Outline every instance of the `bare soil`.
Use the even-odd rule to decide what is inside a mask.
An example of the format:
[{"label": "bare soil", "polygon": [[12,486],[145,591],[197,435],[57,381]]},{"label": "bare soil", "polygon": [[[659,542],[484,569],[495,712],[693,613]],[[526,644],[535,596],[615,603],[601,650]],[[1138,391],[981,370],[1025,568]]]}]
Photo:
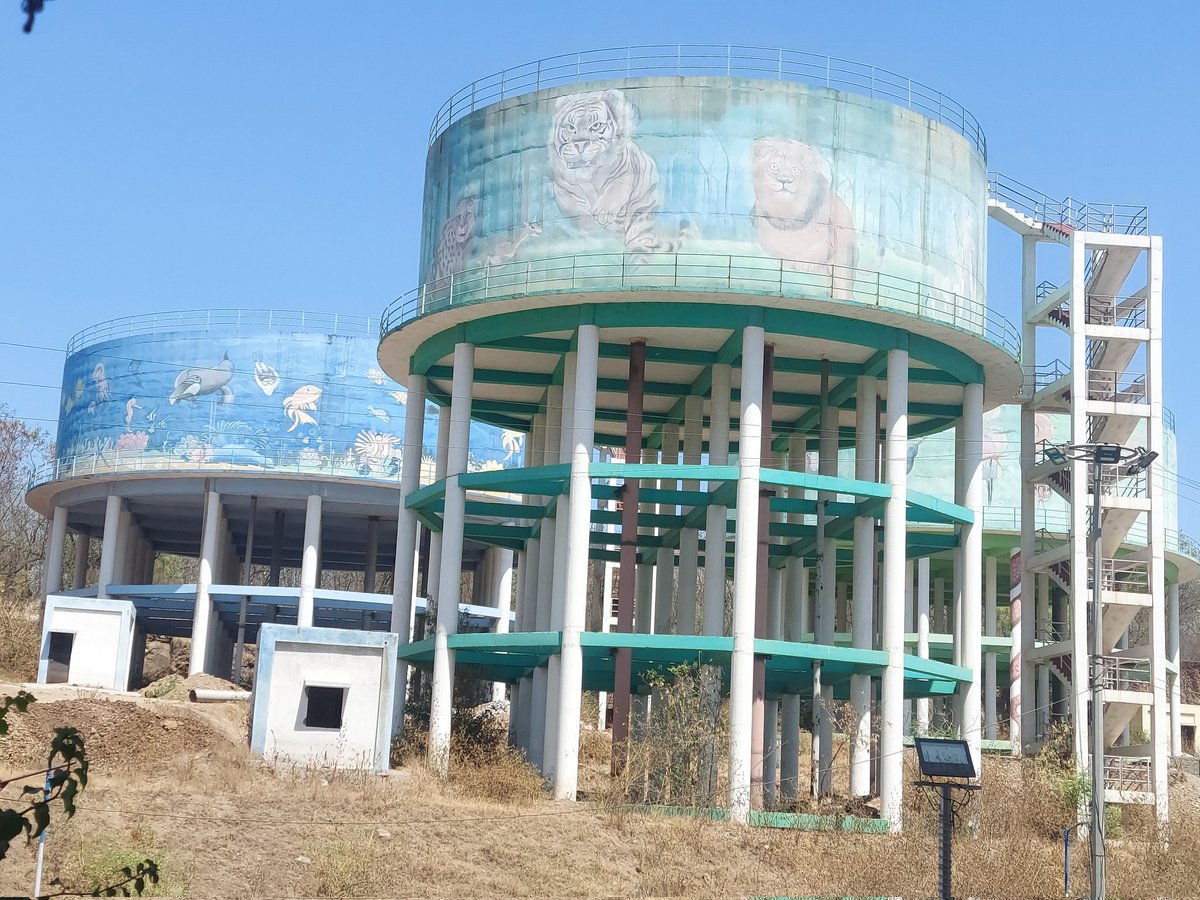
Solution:
[{"label": "bare soil", "polygon": [[[384,778],[311,769],[269,770],[245,752],[245,703],[195,704],[133,697],[77,697],[35,703],[0,743],[0,774],[37,761],[50,728],[69,723],[84,733],[94,773],[72,822],[54,821],[47,844],[47,875],[72,888],[89,888],[111,861],[151,855],[163,864],[162,894],[198,897],[558,897],[874,895],[932,896],[936,890],[934,820],[923,799],[910,790],[907,833],[898,837],[741,828],[693,819],[638,813],[614,801],[564,804],[535,793],[516,802],[482,799],[480,782],[527,784],[528,774],[508,757],[472,768],[464,762],[447,785],[413,764]],[[971,828],[956,834],[956,893],[967,897],[1061,897],[1061,807],[1041,773],[1029,763],[988,757],[984,788],[970,813]],[[1163,854],[1143,816],[1126,815],[1125,836],[1109,848],[1109,889],[1122,897],[1200,896],[1195,870],[1200,860],[1200,784],[1180,775],[1174,788],[1170,854]],[[20,848],[0,864],[0,895],[30,891],[34,852]],[[1086,853],[1075,845],[1072,887],[1086,888]]]}]

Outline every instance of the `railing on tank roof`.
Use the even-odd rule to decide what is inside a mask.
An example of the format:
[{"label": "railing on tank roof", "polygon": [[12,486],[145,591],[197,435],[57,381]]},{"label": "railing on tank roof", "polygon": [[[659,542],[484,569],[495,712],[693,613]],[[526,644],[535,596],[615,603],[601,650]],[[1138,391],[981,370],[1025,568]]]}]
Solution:
[{"label": "railing on tank roof", "polygon": [[797,271],[784,261],[754,256],[684,253],[604,253],[533,259],[478,267],[430,281],[393,301],[382,315],[381,338],[415,319],[449,308],[545,292],[595,292],[648,289],[722,293],[728,292],[815,299],[852,306],[872,307],[917,316],[983,338],[1016,359],[1019,355],[1020,336],[1013,324],[981,303],[919,282],[864,269],[827,265],[828,274]]},{"label": "railing on tank roof", "polygon": [[516,66],[475,81],[454,93],[436,113],[429,134],[430,145],[455,121],[497,101],[551,87],[585,81],[658,76],[730,76],[787,81],[842,90],[901,105],[943,123],[965,137],[986,158],[986,139],[977,119],[957,101],[926,85],[880,67],[808,52],[755,46],[690,44],[632,46],[583,51],[549,57]]},{"label": "railing on tank roof", "polygon": [[1176,425],[1175,416],[1173,412],[1170,408],[1164,407],[1162,413],[1164,427],[1172,433],[1176,433]]},{"label": "railing on tank roof", "polygon": [[236,329],[247,328],[274,330],[301,330],[349,336],[372,336],[378,332],[377,317],[291,310],[199,309],[147,314],[118,318],[92,326],[77,333],[69,341],[66,352],[70,354],[92,344],[119,338],[170,331],[219,327]]},{"label": "railing on tank roof", "polygon": [[1086,202],[1069,197],[1057,199],[997,172],[988,172],[989,197],[1041,223],[1064,225],[1074,230],[1141,235],[1148,233],[1148,208],[1144,206]]}]

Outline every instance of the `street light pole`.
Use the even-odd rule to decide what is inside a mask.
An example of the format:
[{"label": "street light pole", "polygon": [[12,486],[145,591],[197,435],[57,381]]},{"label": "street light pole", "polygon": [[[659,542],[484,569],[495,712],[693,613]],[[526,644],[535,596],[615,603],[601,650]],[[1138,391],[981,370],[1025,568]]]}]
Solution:
[{"label": "street light pole", "polygon": [[1043,452],[1046,459],[1059,466],[1070,460],[1087,460],[1091,462],[1092,517],[1090,530],[1092,591],[1090,624],[1091,634],[1089,673],[1091,681],[1091,759],[1090,763],[1091,791],[1090,838],[1091,860],[1091,900],[1105,900],[1105,846],[1104,841],[1105,757],[1104,716],[1105,651],[1103,633],[1103,576],[1102,489],[1101,478],[1102,466],[1131,463],[1125,475],[1135,475],[1147,469],[1159,454],[1141,447],[1133,448],[1115,444],[1078,444],[1058,446],[1045,446]]},{"label": "street light pole", "polygon": [[1099,446],[1093,450],[1091,466],[1093,494],[1091,532],[1092,546],[1092,579],[1091,716],[1091,777],[1092,783],[1090,844],[1091,854],[1091,883],[1093,900],[1105,900],[1105,849],[1103,829],[1104,824],[1105,778],[1104,695],[1105,668],[1103,632],[1102,583],[1101,467]]}]

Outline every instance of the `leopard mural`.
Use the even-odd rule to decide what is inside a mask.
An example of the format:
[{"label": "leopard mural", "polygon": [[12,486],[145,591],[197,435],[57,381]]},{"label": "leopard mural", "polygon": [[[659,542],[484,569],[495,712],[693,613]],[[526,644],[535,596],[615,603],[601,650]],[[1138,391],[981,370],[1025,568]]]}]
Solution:
[{"label": "leopard mural", "polygon": [[664,240],[655,232],[656,217],[662,203],[658,169],[653,159],[635,143],[636,110],[620,91],[608,90],[600,92],[585,92],[562,96],[556,101],[548,142],[550,178],[554,197],[560,209],[582,227],[599,228],[622,236],[626,249],[632,252],[674,252],[679,242]]},{"label": "leopard mural", "polygon": [[799,140],[766,137],[753,141],[751,166],[755,203],[752,212],[758,242],[762,248],[782,261],[786,269],[830,276],[834,299],[851,299],[853,277],[850,271],[857,259],[855,224],[848,206],[834,190],[828,163],[812,146]]}]

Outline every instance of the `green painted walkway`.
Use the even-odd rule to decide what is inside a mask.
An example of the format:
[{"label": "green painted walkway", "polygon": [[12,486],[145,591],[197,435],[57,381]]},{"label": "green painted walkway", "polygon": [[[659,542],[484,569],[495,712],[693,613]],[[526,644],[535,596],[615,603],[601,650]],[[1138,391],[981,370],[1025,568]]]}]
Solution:
[{"label": "green painted walkway", "polygon": [[[616,648],[631,648],[634,690],[639,694],[648,691],[646,676],[681,664],[698,663],[721,667],[727,692],[733,637],[629,634],[586,632],[581,635],[584,664],[584,691],[613,691],[614,659]],[[854,674],[882,675],[888,656],[881,651],[770,640],[755,640],[755,652],[766,660],[766,695],[771,700],[788,693],[811,697],[814,663],[821,662],[823,683],[832,685],[837,699],[849,699],[850,678]],[[529,674],[561,649],[561,632],[482,633],[450,635],[449,646],[455,651],[458,672],[485,680],[512,683]],[[969,669],[936,660],[928,660],[905,654],[905,697],[945,696],[954,693],[959,684],[973,680]],[[420,668],[432,668],[435,639],[430,638],[400,647],[398,658]]]}]

